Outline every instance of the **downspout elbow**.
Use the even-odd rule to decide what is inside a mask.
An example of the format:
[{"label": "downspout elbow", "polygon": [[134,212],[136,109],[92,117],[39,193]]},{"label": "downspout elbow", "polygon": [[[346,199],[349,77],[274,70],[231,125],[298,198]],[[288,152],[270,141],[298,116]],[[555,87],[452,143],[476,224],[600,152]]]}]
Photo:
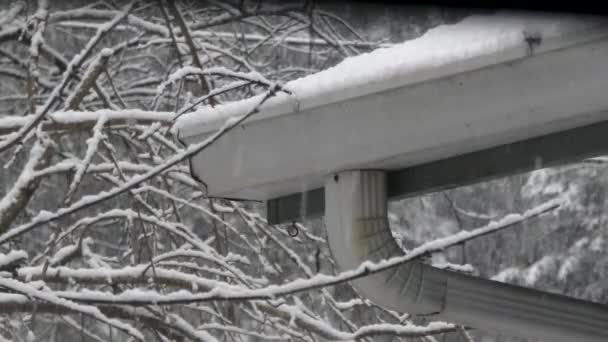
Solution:
[{"label": "downspout elbow", "polygon": [[[455,323],[527,337],[536,337],[547,341],[562,342],[578,341],[593,342],[608,342],[608,306],[523,287],[506,284],[436,268],[418,261],[412,261],[396,267],[353,280],[352,284],[362,295],[380,306],[400,312],[421,315],[432,315],[437,318]],[[358,171],[344,171],[327,179],[325,186],[326,223],[329,246],[338,268],[343,271],[355,269],[366,260],[375,262],[404,254],[392,236],[387,217],[386,173],[381,171]]]},{"label": "downspout elbow", "polygon": [[[339,267],[344,270],[357,268],[362,262],[369,260],[375,262],[404,254],[392,235],[389,226],[387,216],[386,175],[383,171],[356,171],[342,172],[327,179],[325,188],[326,198],[326,221],[328,240],[333,257]],[[447,276],[444,272],[417,261],[413,261],[387,270],[354,280],[353,284],[361,294],[377,304],[392,310],[417,314],[434,314],[442,311],[447,288]]]}]

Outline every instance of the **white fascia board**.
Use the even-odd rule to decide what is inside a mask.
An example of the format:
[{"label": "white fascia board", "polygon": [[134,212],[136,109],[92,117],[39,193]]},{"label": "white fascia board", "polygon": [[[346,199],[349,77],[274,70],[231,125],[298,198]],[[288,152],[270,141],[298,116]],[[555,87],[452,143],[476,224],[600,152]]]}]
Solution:
[{"label": "white fascia board", "polygon": [[[279,94],[262,106],[260,112],[192,159],[193,172],[208,184],[209,195],[263,200],[322,186],[325,174],[351,168],[372,168],[395,169],[482,149],[607,119],[608,100],[604,90],[608,84],[608,69],[605,60],[608,55],[608,22],[605,18],[505,13],[499,15],[471,17],[457,24],[441,26],[414,40],[348,59],[333,68],[287,83],[286,87],[293,95]],[[198,110],[181,118],[176,126],[180,138],[187,143],[197,141],[213,133],[227,118],[243,114],[260,99],[252,98]],[[527,37],[540,39],[540,44],[530,47]]]}]

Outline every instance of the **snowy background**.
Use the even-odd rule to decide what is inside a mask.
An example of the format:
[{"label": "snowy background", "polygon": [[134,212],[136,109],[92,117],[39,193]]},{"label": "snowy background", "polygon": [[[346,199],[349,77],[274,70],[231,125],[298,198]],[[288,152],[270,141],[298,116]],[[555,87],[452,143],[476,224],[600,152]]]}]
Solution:
[{"label": "snowy background", "polygon": [[[365,301],[345,282],[319,289],[308,289],[316,285],[331,283],[335,272],[320,219],[301,223],[298,237],[290,237],[285,226],[268,226],[259,203],[204,198],[204,186],[191,177],[186,160],[194,151],[181,145],[170,133],[177,116],[275,90],[275,82],[284,83],[336,65],[346,58],[419,37],[434,26],[455,23],[476,11],[338,2],[302,2],[146,1],[28,1],[2,1],[0,12],[0,180],[0,341],[217,341],[325,341],[348,340],[383,341],[523,341],[483,331],[483,326],[469,332],[448,322],[430,324],[427,319],[389,311]],[[460,269],[483,277],[605,303],[608,297],[605,214],[608,173],[608,160],[599,158],[572,165],[543,170],[390,203],[391,227],[405,248],[484,226],[511,213],[522,213],[562,194],[570,200],[560,211],[527,220],[505,230],[453,246],[433,256],[433,262],[469,265]]]}]

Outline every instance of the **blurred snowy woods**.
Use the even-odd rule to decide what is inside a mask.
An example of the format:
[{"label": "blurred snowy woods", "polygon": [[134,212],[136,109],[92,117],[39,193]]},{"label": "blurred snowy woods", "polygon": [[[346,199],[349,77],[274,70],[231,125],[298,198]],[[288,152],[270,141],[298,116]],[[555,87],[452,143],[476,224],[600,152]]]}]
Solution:
[{"label": "blurred snowy woods", "polygon": [[[428,320],[385,310],[362,299],[347,283],[309,290],[316,282],[300,283],[294,280],[335,273],[320,220],[302,223],[298,237],[290,237],[285,227],[266,224],[262,204],[205,198],[204,186],[191,177],[186,160],[191,154],[170,132],[175,118],[196,108],[281,90],[280,83],[330,67],[345,58],[418,36],[431,27],[460,20],[467,11],[378,6],[362,3],[219,1],[29,1],[3,1],[0,8],[0,175],[0,341],[118,341],[135,340],[158,341],[376,340],[425,341],[466,341],[481,335],[454,325],[427,326]],[[605,303],[608,264],[604,227],[608,169],[601,158],[569,166],[544,170],[391,203],[391,224],[405,247],[479,227],[510,213],[521,213],[556,195],[568,195],[567,208],[450,248],[432,258],[435,263],[469,264],[479,276],[525,285]],[[289,283],[300,290],[272,286]],[[505,339],[488,334],[488,341]]]}]

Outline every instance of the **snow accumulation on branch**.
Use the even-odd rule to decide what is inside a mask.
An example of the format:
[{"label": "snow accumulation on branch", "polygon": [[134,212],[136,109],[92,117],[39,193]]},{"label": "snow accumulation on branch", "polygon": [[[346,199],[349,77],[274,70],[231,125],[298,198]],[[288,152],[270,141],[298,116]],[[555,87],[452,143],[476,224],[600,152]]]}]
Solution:
[{"label": "snow accumulation on branch", "polygon": [[54,212],[43,211],[39,213],[29,222],[13,228],[6,232],[0,235],[0,245],[13,238],[44,224],[54,221],[60,218],[83,209],[105,201],[123,193],[127,192],[131,189],[156,176],[203,150],[229,131],[257,112],[260,105],[276,94],[278,86],[276,86],[267,91],[257,104],[250,107],[249,111],[239,117],[234,117],[226,121],[225,125],[214,134],[201,142],[189,146],[184,150],[168,159],[160,165],[154,167],[145,173],[134,177],[121,185],[95,195],[90,195],[82,197],[71,205],[61,208]]},{"label": "snow accumulation on branch", "polygon": [[[86,8],[87,9],[74,9],[63,11],[54,11],[49,17],[50,23],[59,22],[81,20],[85,21],[93,19],[94,20],[110,20],[120,14],[120,11],[112,10],[106,10]],[[127,23],[151,33],[163,36],[168,36],[169,34],[167,29],[165,26],[148,21],[134,15],[128,15],[126,18]],[[99,28],[99,26],[95,24],[95,28]]]},{"label": "snow accumulation on branch", "polygon": [[23,1],[16,1],[11,7],[11,8],[4,12],[3,12],[1,17],[0,18],[0,27],[4,27],[6,25],[11,23],[22,10],[26,7],[26,3]]},{"label": "snow accumulation on branch", "polygon": [[[57,292],[58,296],[77,302],[101,304],[142,305],[169,305],[224,300],[240,301],[245,300],[273,300],[277,298],[298,293],[331,286],[383,271],[426,255],[441,251],[449,247],[504,229],[549,212],[558,208],[565,203],[563,198],[555,198],[521,214],[514,214],[508,215],[497,221],[493,221],[482,227],[425,243],[403,256],[395,257],[375,263],[370,261],[364,262],[356,269],[343,272],[335,276],[323,274],[317,274],[307,279],[299,279],[279,285],[269,285],[263,288],[246,288],[225,283],[213,285],[214,281],[197,279],[191,280],[204,283],[203,287],[211,290],[201,293],[193,293],[187,290],[181,290],[165,294],[154,291],[134,290],[129,290],[116,295],[98,291],[83,291],[77,292],[71,291]],[[58,268],[56,273],[80,272],[94,275],[96,270],[70,271],[59,272]],[[99,273],[98,277],[104,277],[103,273]],[[126,273],[133,274],[139,274],[131,271]],[[77,273],[69,274],[77,277]],[[125,273],[122,269],[121,274]]]},{"label": "snow accumulation on branch", "polygon": [[[428,31],[423,36],[391,47],[377,49],[371,52],[348,58],[332,68],[286,83],[285,88],[293,94],[279,94],[261,107],[259,118],[289,113],[370,93],[421,82],[525,57],[529,54],[528,35],[540,37],[543,42],[538,51],[560,47],[569,41],[552,45],[552,42],[574,37],[586,37],[591,40],[593,31],[608,24],[605,18],[591,16],[585,17],[566,17],[556,14],[534,15],[527,13],[500,12],[494,15],[471,16],[455,24],[439,26]],[[259,99],[259,95],[251,98],[219,105],[213,108],[202,108],[181,117],[176,126],[182,137],[198,134],[217,128],[225,118],[241,114]],[[214,124],[209,124],[208,120],[215,120]]]},{"label": "snow accumulation on branch", "polygon": [[304,322],[315,326],[325,334],[322,334],[332,339],[344,341],[356,340],[368,336],[372,336],[384,334],[388,334],[406,337],[416,337],[440,334],[444,332],[449,332],[454,330],[456,325],[444,322],[432,322],[425,326],[409,325],[383,324],[372,324],[359,328],[352,332],[345,332],[337,330],[330,325],[314,319],[302,312],[300,306],[292,306],[282,305],[287,307],[288,312],[293,315],[295,319],[304,321]]},{"label": "snow accumulation on branch", "polygon": [[28,161],[23,167],[19,176],[10,189],[0,200],[0,231],[4,231],[10,223],[19,213],[19,212],[28,201],[31,196],[33,184],[35,180],[34,176],[35,168],[44,157],[49,147],[49,141],[45,139],[36,141],[31,149]]},{"label": "snow accumulation on branch", "polygon": [[9,254],[4,254],[0,253],[0,269],[4,268],[5,266],[14,264],[14,263],[26,260],[28,257],[28,253],[22,250],[14,250],[7,253]]},{"label": "snow accumulation on branch", "polygon": [[[392,258],[378,263],[366,262],[356,269],[344,272],[334,276],[318,274],[306,279],[299,279],[278,285],[272,285],[259,288],[248,288],[177,271],[157,268],[148,275],[165,284],[182,287],[182,290],[165,293],[160,293],[156,290],[128,289],[118,294],[95,290],[75,290],[56,291],[51,294],[30,286],[17,287],[18,281],[7,279],[0,279],[0,285],[7,286],[26,296],[14,294],[4,294],[0,296],[0,304],[23,304],[35,299],[49,302],[77,312],[82,312],[93,316],[137,337],[139,332],[124,324],[110,319],[89,305],[128,305],[132,306],[185,304],[199,302],[221,300],[267,300],[274,301],[279,297],[337,284],[373,273],[382,271],[417,258],[514,225],[556,209],[563,204],[564,199],[556,198],[521,214],[511,214],[497,221],[491,222],[485,226],[424,244],[404,256]],[[317,318],[310,315],[304,304],[297,300],[295,306],[282,302],[271,307],[261,302],[257,304],[259,309],[277,311],[279,316],[289,316],[294,323],[306,327],[318,334],[334,340],[349,340],[384,334],[412,337],[432,335],[455,331],[461,327],[446,322],[434,322],[425,326],[379,323],[354,328],[347,332],[339,330]],[[19,269],[19,277],[29,282],[41,279],[47,282],[63,278],[83,284],[93,282],[123,284],[145,281],[145,274],[149,269],[146,265],[119,269],[72,269],[65,267],[26,267]],[[205,332],[193,330],[188,324],[179,317],[173,317],[171,322],[178,325],[192,333],[205,334],[206,338],[214,338]],[[343,309],[347,309],[361,301],[354,301],[340,305]],[[19,252],[5,258],[20,258],[26,256]],[[223,328],[210,324],[206,329]]]},{"label": "snow accumulation on branch", "polygon": [[86,45],[70,62],[67,66],[58,85],[53,90],[43,105],[36,113],[32,115],[31,119],[21,126],[17,132],[7,137],[7,139],[0,142],[0,152],[1,152],[12,146],[29,133],[45,116],[51,109],[52,105],[61,97],[63,93],[74,73],[80,68],[86,59],[92,52],[102,38],[118,24],[132,10],[134,3],[132,3],[126,7],[124,11],[120,13],[114,18],[98,29],[94,37],[89,40]]},{"label": "snow accumulation on branch", "polygon": [[[171,123],[175,115],[173,112],[151,111],[136,109],[129,109],[117,110],[103,109],[95,111],[78,111],[74,110],[60,111],[53,112],[48,115],[49,120],[48,125],[51,130],[54,126],[57,129],[67,129],[81,125],[84,128],[92,128],[99,120],[102,116],[106,117],[108,124],[125,124],[134,123],[143,124],[157,122]],[[0,117],[0,133],[14,132],[32,120],[35,117],[32,115],[24,116],[6,116]]]},{"label": "snow accumulation on branch", "polygon": [[190,289],[196,287],[202,291],[225,285],[225,283],[175,270],[158,267],[153,271],[146,265],[139,265],[116,269],[105,268],[95,269],[84,268],[80,269],[74,269],[62,266],[56,267],[49,267],[45,270],[43,266],[21,267],[18,272],[19,278],[25,281],[30,281],[43,280],[48,283],[68,283],[72,281],[83,284],[146,284],[152,278],[160,284],[182,288]]},{"label": "snow accumulation on branch", "polygon": [[66,195],[66,201],[69,201],[73,193],[76,189],[90,164],[94,155],[96,152],[101,141],[105,136],[102,130],[107,121],[107,116],[102,115],[98,120],[93,129],[93,136],[87,140],[87,150],[83,159],[78,165],[77,169],[73,178],[72,182],[69,187],[68,191]]},{"label": "snow accumulation on branch", "polygon": [[141,341],[145,340],[141,332],[129,325],[118,320],[109,318],[96,308],[91,306],[75,303],[65,299],[58,297],[54,293],[47,291],[39,290],[27,284],[14,280],[0,277],[0,285],[11,290],[36,299],[51,303],[56,305],[65,307],[73,311],[82,313],[95,318],[131,335]]},{"label": "snow accumulation on branch", "polygon": [[258,83],[266,86],[270,86],[274,83],[267,79],[257,72],[251,71],[246,73],[233,71],[224,67],[218,67],[206,69],[204,70],[200,68],[191,66],[187,66],[177,70],[168,77],[167,81],[160,84],[157,88],[157,97],[170,85],[181,79],[191,75],[202,75],[207,76],[216,75],[235,78],[254,83]]}]

